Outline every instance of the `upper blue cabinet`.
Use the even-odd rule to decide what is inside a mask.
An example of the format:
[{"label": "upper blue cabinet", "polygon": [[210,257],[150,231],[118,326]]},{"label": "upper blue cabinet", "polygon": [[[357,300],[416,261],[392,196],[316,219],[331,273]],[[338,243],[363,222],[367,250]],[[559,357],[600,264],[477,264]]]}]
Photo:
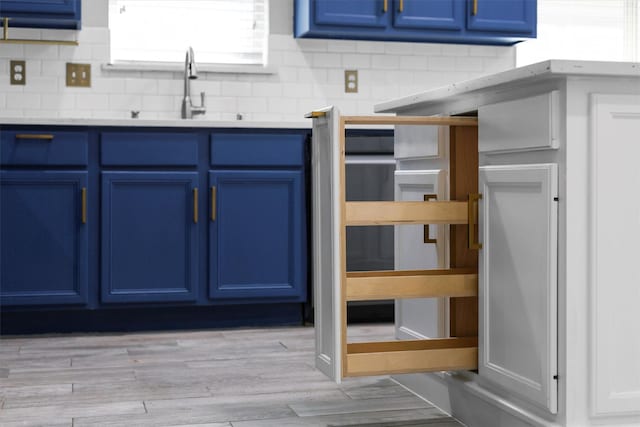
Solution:
[{"label": "upper blue cabinet", "polygon": [[509,45],[536,36],[537,8],[537,0],[295,0],[295,12],[294,33],[296,37],[425,42]]},{"label": "upper blue cabinet", "polygon": [[81,0],[0,0],[0,17],[5,18],[10,18],[8,26],[12,27],[50,28],[67,29],[79,29],[81,25]]}]

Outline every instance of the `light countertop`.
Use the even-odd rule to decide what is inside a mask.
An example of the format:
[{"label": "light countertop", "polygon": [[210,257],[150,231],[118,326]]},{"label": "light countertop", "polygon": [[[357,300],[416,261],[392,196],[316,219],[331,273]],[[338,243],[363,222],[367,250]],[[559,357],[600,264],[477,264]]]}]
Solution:
[{"label": "light countertop", "polygon": [[247,121],[241,120],[231,121],[196,119],[180,119],[170,120],[156,119],[152,120],[146,119],[104,119],[92,118],[88,119],[72,118],[48,118],[0,117],[0,126],[5,125],[35,125],[58,126],[100,126],[123,127],[164,127],[187,128],[260,128],[287,129],[311,129],[311,120],[291,122],[261,121]]},{"label": "light countertop", "polygon": [[381,113],[397,112],[407,109],[427,107],[444,99],[454,100],[458,97],[466,96],[472,93],[486,91],[497,86],[502,90],[535,81],[543,81],[568,75],[583,76],[612,76],[636,78],[640,78],[640,63],[624,62],[610,62],[559,60],[550,60],[522,67],[453,84],[443,87],[395,99],[375,105],[374,112]]}]

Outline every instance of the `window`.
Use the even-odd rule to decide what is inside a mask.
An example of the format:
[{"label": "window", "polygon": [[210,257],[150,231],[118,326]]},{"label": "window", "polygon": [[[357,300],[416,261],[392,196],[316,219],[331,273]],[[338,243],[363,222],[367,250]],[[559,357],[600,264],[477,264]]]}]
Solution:
[{"label": "window", "polygon": [[517,65],[519,66],[550,59],[563,59],[617,61],[628,61],[635,62],[640,60],[640,0],[538,0],[538,38],[517,44]]},{"label": "window", "polygon": [[109,25],[111,36],[111,63],[134,62],[177,63],[184,61],[185,53],[189,46],[193,47],[198,64],[235,64],[260,65],[266,63],[268,24],[267,0],[109,0]]}]

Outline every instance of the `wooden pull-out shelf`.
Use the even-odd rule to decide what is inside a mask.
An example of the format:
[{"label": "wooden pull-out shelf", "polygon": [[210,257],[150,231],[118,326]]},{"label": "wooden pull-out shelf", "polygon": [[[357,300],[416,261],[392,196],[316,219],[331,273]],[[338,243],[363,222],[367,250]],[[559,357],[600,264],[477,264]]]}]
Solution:
[{"label": "wooden pull-out shelf", "polygon": [[[471,297],[477,301],[478,289],[477,261],[467,265],[454,252],[451,265],[458,268],[432,270],[346,272],[345,232],[347,226],[365,226],[423,224],[451,224],[453,229],[458,225],[473,225],[476,220],[472,196],[466,201],[460,201],[460,195],[455,195],[456,201],[421,201],[395,202],[379,201],[349,202],[345,201],[344,124],[444,125],[449,125],[452,130],[452,144],[457,150],[452,161],[452,194],[467,189],[467,193],[473,193],[477,187],[477,165],[459,157],[461,151],[456,142],[461,143],[464,135],[465,143],[476,135],[477,119],[468,117],[370,117],[342,116],[340,120],[341,156],[341,235],[342,247],[340,299],[342,307],[342,377],[404,373],[477,369],[478,351],[477,331],[473,336],[420,340],[356,343],[346,343],[346,309],[348,301],[382,300],[389,299],[450,297],[453,302],[456,298]],[[467,176],[461,168],[469,168],[470,181],[462,185],[458,175]],[[461,128],[473,128],[472,131],[457,131]],[[457,231],[454,244],[459,249]],[[454,335],[457,328],[451,328]]]},{"label": "wooden pull-out shelf", "polygon": [[346,279],[346,301],[382,300],[408,298],[432,298],[449,296],[460,297],[477,296],[478,290],[478,276],[475,269],[459,269],[440,270],[388,271],[347,272]]},{"label": "wooden pull-out shelf", "polygon": [[476,336],[467,338],[454,338],[377,342],[355,343],[347,344],[346,364],[343,372],[343,376],[361,376],[387,374],[477,369],[478,351],[478,340]]}]

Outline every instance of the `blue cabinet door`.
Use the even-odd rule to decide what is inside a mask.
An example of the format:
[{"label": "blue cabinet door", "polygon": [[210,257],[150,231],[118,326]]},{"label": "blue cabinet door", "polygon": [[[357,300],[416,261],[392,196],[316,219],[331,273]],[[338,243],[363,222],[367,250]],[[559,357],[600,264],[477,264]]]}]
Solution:
[{"label": "blue cabinet door", "polygon": [[192,301],[196,299],[198,254],[197,235],[198,226],[197,191],[197,172],[121,172],[102,172],[101,287],[101,302],[112,303]]},{"label": "blue cabinet door", "polygon": [[428,1],[416,0],[394,0],[394,18],[393,23],[394,27],[399,28],[432,30],[450,30],[459,31],[463,29],[465,16],[464,11],[464,0],[432,0]]},{"label": "blue cabinet door", "polygon": [[76,29],[80,28],[81,14],[81,0],[2,0],[0,3],[0,17],[10,17],[9,26],[24,27],[61,28],[67,28]]},{"label": "blue cabinet door", "polygon": [[473,31],[477,31],[500,32],[512,34],[521,34],[529,36],[535,36],[536,32],[537,14],[537,4],[536,0],[475,0],[475,11],[474,8],[474,0],[468,0],[468,12],[467,29]]},{"label": "blue cabinet door", "polygon": [[302,170],[217,170],[210,173],[211,203],[209,215],[210,233],[209,294],[213,301],[230,302],[270,302],[275,299],[290,301],[306,301],[306,224],[304,194],[304,176]]},{"label": "blue cabinet door", "polygon": [[32,305],[87,304],[88,259],[87,200],[87,172],[51,171],[1,171],[0,176],[0,298],[2,305]]},{"label": "blue cabinet door", "polygon": [[[322,0],[320,1],[315,1],[315,24],[321,24],[340,25],[352,27],[384,27],[388,25],[389,19],[389,9],[384,9],[385,0]],[[389,8],[389,1],[387,1],[387,8]]]}]

